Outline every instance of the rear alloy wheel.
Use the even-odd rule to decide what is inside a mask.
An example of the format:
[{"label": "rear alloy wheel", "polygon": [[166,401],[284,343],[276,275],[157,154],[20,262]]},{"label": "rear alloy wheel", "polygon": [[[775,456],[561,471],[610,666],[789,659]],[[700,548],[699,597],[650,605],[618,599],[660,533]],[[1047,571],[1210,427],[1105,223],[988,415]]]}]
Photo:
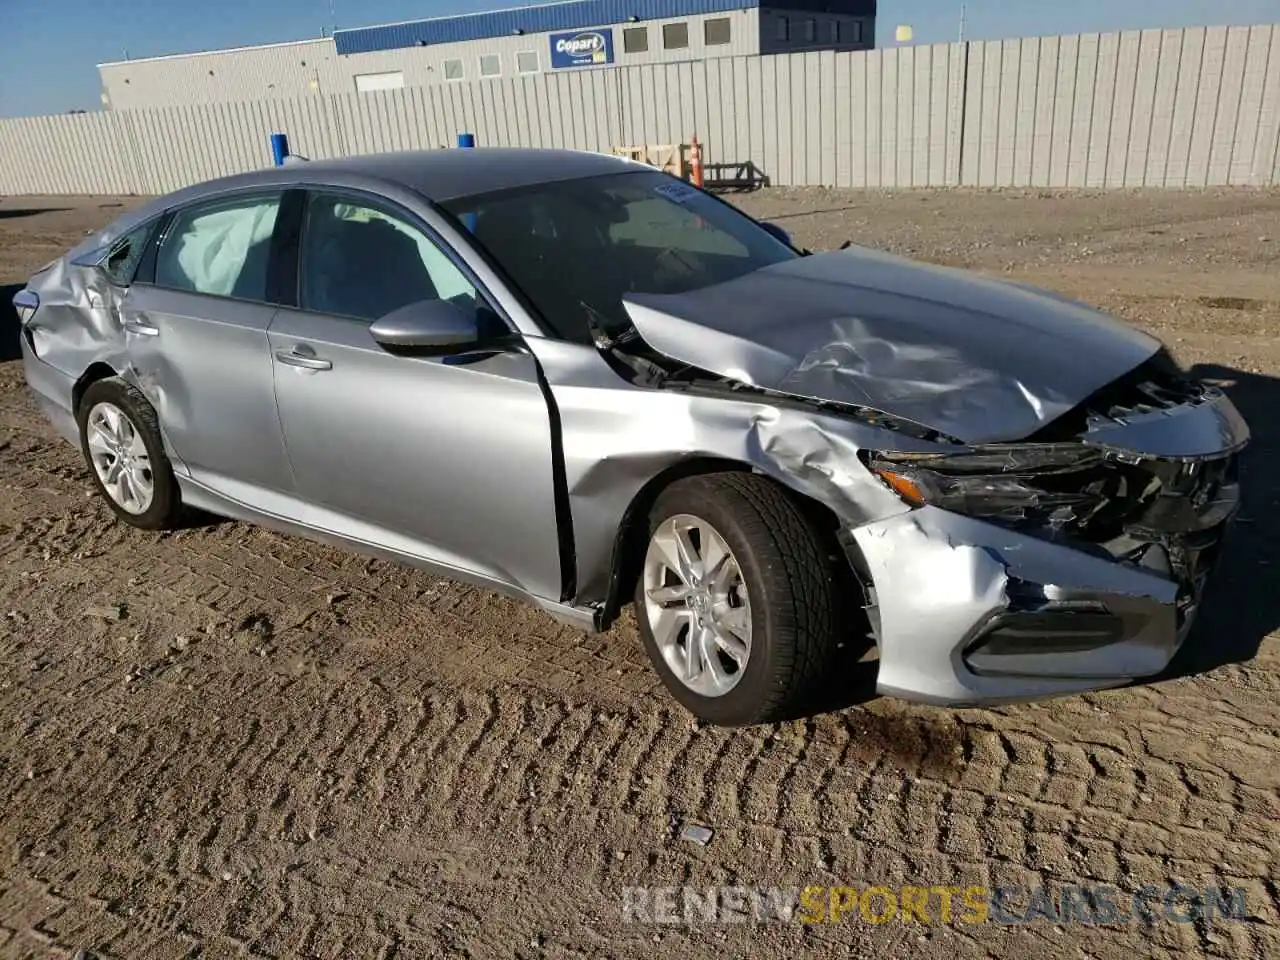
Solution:
[{"label": "rear alloy wheel", "polygon": [[169,460],[164,450],[154,410],[138,390],[119,378],[110,378],[95,382],[86,390],[78,410],[82,452],[91,471],[97,488],[117,516],[131,525],[145,529],[167,529],[174,525],[180,510],[180,497]]},{"label": "rear alloy wheel", "polygon": [[833,576],[816,531],[784,489],[759,475],[726,473],[694,477],[676,482],[659,496],[650,515],[648,544],[636,590],[636,613],[643,641],[659,674],[674,697],[701,719],[727,726],[769,722],[798,714],[820,680],[837,643]]}]

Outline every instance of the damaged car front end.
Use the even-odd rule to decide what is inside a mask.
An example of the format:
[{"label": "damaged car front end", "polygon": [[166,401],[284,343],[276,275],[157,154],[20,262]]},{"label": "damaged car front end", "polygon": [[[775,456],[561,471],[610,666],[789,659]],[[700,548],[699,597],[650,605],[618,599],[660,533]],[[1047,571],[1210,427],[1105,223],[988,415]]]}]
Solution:
[{"label": "damaged car front end", "polygon": [[[1237,459],[1249,433],[1233,406],[1219,391],[1187,384],[1179,397],[1164,395],[1162,405],[1143,411],[1115,410],[1092,415],[1077,441],[999,444],[937,454],[881,452],[866,454],[868,468],[915,508],[909,513],[853,531],[872,581],[881,647],[880,690],[944,703],[991,702],[1082,690],[1161,673],[1189,632],[1228,524],[1239,506]],[[1165,442],[1172,423],[1180,440],[1197,435],[1205,442]],[[909,655],[895,657],[895,649],[911,648]]]},{"label": "damaged car front end", "polygon": [[[640,342],[672,370],[672,386],[697,391],[712,366],[719,390],[809,404],[816,413],[856,423],[862,430],[837,453],[828,433],[775,435],[770,447],[797,447],[771,464],[779,478],[826,504],[839,518],[850,564],[863,585],[869,625],[879,652],[878,691],[910,699],[952,705],[1018,701],[1118,685],[1163,672],[1188,635],[1225,532],[1239,505],[1238,456],[1250,436],[1244,421],[1220,389],[1187,379],[1157,342],[1079,304],[1013,286],[863,251],[813,256],[686,296],[636,296],[626,302]],[[783,309],[787,286],[799,276],[805,279],[806,302]],[[878,494],[888,489],[904,509],[885,511]],[[845,479],[837,486],[817,479],[832,473],[833,457]]]}]

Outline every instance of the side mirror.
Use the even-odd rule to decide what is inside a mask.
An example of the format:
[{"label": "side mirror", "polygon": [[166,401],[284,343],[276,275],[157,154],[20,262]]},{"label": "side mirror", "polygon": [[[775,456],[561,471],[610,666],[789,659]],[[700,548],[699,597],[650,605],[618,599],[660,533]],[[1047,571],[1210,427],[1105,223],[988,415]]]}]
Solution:
[{"label": "side mirror", "polygon": [[443,349],[473,346],[482,340],[476,310],[465,308],[451,301],[438,299],[415,302],[394,310],[377,320],[370,328],[370,334],[377,343],[389,349]]},{"label": "side mirror", "polygon": [[760,227],[788,246],[795,248],[790,234],[783,228],[771,222],[758,221]]}]

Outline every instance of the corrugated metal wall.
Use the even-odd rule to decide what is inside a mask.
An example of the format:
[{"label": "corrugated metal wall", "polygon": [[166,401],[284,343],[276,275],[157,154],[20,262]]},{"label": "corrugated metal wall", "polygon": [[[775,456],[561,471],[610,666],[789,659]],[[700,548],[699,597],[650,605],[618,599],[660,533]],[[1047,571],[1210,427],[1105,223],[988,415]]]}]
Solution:
[{"label": "corrugated metal wall", "polygon": [[709,162],[751,162],[775,184],[895,187],[946,185],[1084,187],[1280,184],[1280,25],[1096,34],[851,52],[820,52],[555,73],[389,91],[0,121],[0,193],[158,193],[210,177],[259,167],[269,163],[268,133],[286,130],[296,152],[315,158],[452,144],[458,131],[473,130],[479,143],[606,150],[612,145],[681,142],[697,131]]}]

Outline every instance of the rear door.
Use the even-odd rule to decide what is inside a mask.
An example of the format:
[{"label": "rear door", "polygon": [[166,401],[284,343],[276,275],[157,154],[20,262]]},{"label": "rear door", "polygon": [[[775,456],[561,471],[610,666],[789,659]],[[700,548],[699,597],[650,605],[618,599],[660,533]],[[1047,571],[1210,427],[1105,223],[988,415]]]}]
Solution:
[{"label": "rear door", "polygon": [[486,309],[486,298],[473,277],[416,214],[367,195],[315,192],[308,199],[300,243],[297,309],[281,308],[269,330],[279,412],[299,496],[316,506],[312,524],[523,589],[545,598],[559,599],[562,587],[553,478],[552,426],[535,359],[516,337],[491,350],[448,356],[393,355],[374,341],[368,329],[375,320],[401,306],[433,298],[449,299],[504,324]]},{"label": "rear door", "polygon": [[284,195],[279,189],[202,201],[173,213],[144,261],[120,308],[129,360],[139,385],[158,412],[166,438],[194,481],[250,506],[273,508],[272,495],[290,493],[293,485],[275,405],[272,368],[266,332],[276,309],[267,279],[272,275],[273,234]]}]

